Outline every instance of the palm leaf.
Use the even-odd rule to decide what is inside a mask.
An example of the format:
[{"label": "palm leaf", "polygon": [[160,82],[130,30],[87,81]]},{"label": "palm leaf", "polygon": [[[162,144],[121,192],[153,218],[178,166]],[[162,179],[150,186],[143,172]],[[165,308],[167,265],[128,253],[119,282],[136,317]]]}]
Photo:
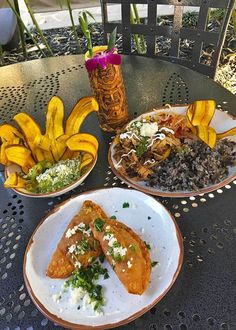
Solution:
[{"label": "palm leaf", "polygon": [[115,28],[112,32],[109,37],[108,47],[108,51],[111,51],[115,46],[116,39],[117,33],[117,27],[115,27]]}]

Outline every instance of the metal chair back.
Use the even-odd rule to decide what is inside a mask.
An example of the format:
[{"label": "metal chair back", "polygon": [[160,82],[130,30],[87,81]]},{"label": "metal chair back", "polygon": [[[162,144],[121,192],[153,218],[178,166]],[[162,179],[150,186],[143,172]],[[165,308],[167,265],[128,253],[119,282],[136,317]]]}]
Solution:
[{"label": "metal chair back", "polygon": [[[102,14],[104,29],[104,42],[107,43],[107,36],[117,25],[118,33],[122,34],[122,39],[123,53],[128,54],[132,53],[132,36],[141,36],[145,39],[146,49],[144,56],[155,57],[183,65],[208,76],[214,78],[216,70],[220,57],[227,30],[228,24],[235,4],[235,0],[101,0]],[[130,19],[131,11],[131,4],[143,4],[147,5],[147,24],[132,24]],[[157,25],[158,5],[172,5],[174,8],[173,22],[172,26],[166,25]],[[223,21],[218,31],[211,32],[207,28],[208,24],[209,10],[219,9],[223,9]],[[198,19],[195,28],[187,27],[183,25],[183,15],[185,6],[190,7],[197,7],[198,11]],[[115,23],[109,22],[108,17],[108,4],[121,4],[121,22]],[[157,45],[157,41],[160,36],[169,41],[169,49],[168,54],[160,55]],[[182,56],[181,45],[184,40],[189,42],[192,52],[191,56]],[[204,51],[210,44],[211,54],[208,54],[208,60],[204,62],[202,56]]]}]

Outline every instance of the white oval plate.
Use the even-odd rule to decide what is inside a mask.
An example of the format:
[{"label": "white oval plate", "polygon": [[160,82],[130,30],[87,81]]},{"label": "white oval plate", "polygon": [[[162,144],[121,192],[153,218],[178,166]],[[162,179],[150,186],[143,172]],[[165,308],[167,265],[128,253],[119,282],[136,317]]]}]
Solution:
[{"label": "white oval plate", "polygon": [[[79,178],[74,182],[68,185],[61,189],[54,192],[37,194],[29,191],[23,188],[11,188],[19,194],[27,197],[38,198],[45,198],[56,197],[66,193],[73,189],[74,189],[80,185],[87,177],[93,169],[96,164],[97,160],[97,155],[96,157],[93,161],[89,166],[86,172]],[[21,167],[15,164],[12,164],[5,167],[5,175],[6,179],[11,173],[16,173],[21,172]]]},{"label": "white oval plate", "polygon": [[[87,192],[65,202],[49,214],[38,226],[32,236],[26,250],[24,261],[24,277],[30,296],[41,312],[54,322],[70,329],[89,329],[93,328],[100,329],[112,328],[127,323],[143,314],[164,297],[175,281],[181,268],[183,260],[183,245],[181,233],[173,218],[164,206],[151,197],[139,191],[117,188],[111,188]],[[109,216],[115,215],[119,219],[133,229],[144,240],[151,245],[151,261],[158,261],[158,265],[152,268],[151,281],[147,291],[141,296],[129,294],[123,286],[108,263],[105,260],[104,265],[108,270],[110,278],[106,280],[98,280],[104,286],[106,303],[104,307],[104,315],[95,315],[92,310],[78,310],[76,305],[71,305],[66,298],[58,303],[53,301],[52,295],[61,291],[61,287],[65,280],[48,278],[45,274],[47,266],[56,247],[65,229],[72,218],[80,209],[84,201],[88,199],[98,203]],[[129,208],[123,208],[123,202],[129,202]]]},{"label": "white oval plate", "polygon": [[[196,191],[172,191],[164,190],[160,188],[147,186],[145,181],[136,181],[121,173],[119,171],[116,160],[114,158],[114,141],[109,148],[108,159],[109,163],[114,174],[127,184],[134,188],[146,193],[158,196],[169,197],[184,197],[195,196],[201,194],[208,193],[212,191],[216,190],[224,186],[232,181],[236,178],[236,166],[230,167],[228,177],[219,183],[200,189]],[[211,126],[215,129],[217,133],[221,133],[235,127],[236,125],[236,118],[220,110],[216,109],[215,114],[211,122]],[[174,105],[170,108],[162,107],[149,112],[144,113],[130,122],[129,124],[133,122],[141,120],[143,117],[155,115],[159,112],[173,112],[177,114],[183,115],[187,112],[188,105]],[[231,140],[236,142],[236,135],[229,138]]]}]

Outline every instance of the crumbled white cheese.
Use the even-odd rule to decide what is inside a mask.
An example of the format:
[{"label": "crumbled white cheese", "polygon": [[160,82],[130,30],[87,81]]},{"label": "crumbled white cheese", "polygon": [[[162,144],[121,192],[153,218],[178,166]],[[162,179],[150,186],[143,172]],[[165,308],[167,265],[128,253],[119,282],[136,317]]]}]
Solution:
[{"label": "crumbled white cheese", "polygon": [[66,233],[65,237],[68,238],[70,238],[75,232],[74,231],[74,227],[73,229],[69,228]]},{"label": "crumbled white cheese", "polygon": [[156,122],[152,123],[149,123],[143,122],[140,131],[140,135],[146,137],[152,137],[158,130],[158,126]]},{"label": "crumbled white cheese", "polygon": [[125,269],[122,269],[122,272],[125,272]]},{"label": "crumbled white cheese", "polygon": [[68,247],[68,251],[71,255],[76,249],[76,245],[74,244],[73,244],[72,245]]},{"label": "crumbled white cheese", "polygon": [[130,260],[133,261],[133,257],[131,257]]},{"label": "crumbled white cheese", "polygon": [[85,253],[85,252],[81,245],[77,245],[75,251],[76,254],[80,255],[84,255]]},{"label": "crumbled white cheese", "polygon": [[76,304],[86,295],[86,291],[80,287],[79,288],[75,288],[71,290],[70,294],[70,298],[69,302],[72,304]]},{"label": "crumbled white cheese", "polygon": [[81,263],[78,261],[77,260],[74,264],[75,267],[77,268],[81,268]]},{"label": "crumbled white cheese", "polygon": [[106,230],[110,230],[110,226],[106,226],[105,230],[106,228]]},{"label": "crumbled white cheese", "polygon": [[130,269],[132,266],[132,264],[128,259],[127,264],[128,268]]},{"label": "crumbled white cheese", "polygon": [[69,228],[66,233],[66,238],[69,238],[75,234],[77,233],[75,232],[81,231],[84,235],[89,236],[91,236],[91,230],[89,227],[86,231],[86,226],[82,221],[81,223],[77,225],[72,228]]},{"label": "crumbled white cheese", "polygon": [[[89,307],[87,306],[91,306],[94,310],[96,303],[96,301],[92,301],[91,298],[90,298],[88,293],[86,293],[83,298],[82,305],[82,310],[84,311]],[[102,310],[96,310],[95,313],[97,315],[103,315],[103,314]]]},{"label": "crumbled white cheese", "polygon": [[118,242],[115,236],[113,235],[115,234],[110,233],[106,233],[103,238],[103,240],[109,241],[108,242],[108,246],[113,248],[113,253],[111,253],[115,256],[120,255],[121,257],[125,255],[126,255],[127,249],[128,248],[123,248],[122,246],[116,247],[113,246],[115,245],[113,244],[118,243]]},{"label": "crumbled white cheese", "polygon": [[114,247],[113,250],[113,254],[116,255],[120,255],[121,257],[126,255],[127,249],[128,248],[124,248],[121,246],[119,247]]},{"label": "crumbled white cheese", "polygon": [[109,241],[110,239],[114,237],[114,235],[110,233],[105,233],[105,236],[104,234],[103,240]]},{"label": "crumbled white cheese", "polygon": [[83,233],[85,235],[89,237],[91,236],[92,230],[89,228],[88,230],[84,230]]},{"label": "crumbled white cheese", "polygon": [[61,293],[56,293],[58,294],[53,294],[52,297],[53,301],[59,303],[59,301],[61,298]]},{"label": "crumbled white cheese", "polygon": [[113,237],[110,238],[108,242],[108,246],[112,247],[114,244],[115,242],[116,244],[117,240],[114,236],[113,234]]}]

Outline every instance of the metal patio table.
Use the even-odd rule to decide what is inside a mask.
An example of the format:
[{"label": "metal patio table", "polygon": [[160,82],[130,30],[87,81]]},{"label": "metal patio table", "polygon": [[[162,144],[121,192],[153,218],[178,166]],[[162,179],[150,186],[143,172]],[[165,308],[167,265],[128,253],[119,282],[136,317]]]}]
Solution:
[{"label": "metal patio table", "polygon": [[[176,218],[184,238],[185,253],[183,266],[177,281],[162,301],[144,315],[131,323],[119,328],[128,330],[187,329],[236,329],[236,212],[236,181],[215,192],[191,198],[156,198],[164,204]],[[98,163],[83,185],[63,196],[51,199],[32,199],[23,197],[8,189],[3,188],[4,174],[1,166],[0,207],[0,279],[1,283],[0,300],[0,329],[28,329],[62,329],[43,316],[36,308],[29,297],[24,284],[22,273],[24,252],[29,239],[34,229],[42,217],[57,204],[71,196],[87,190],[104,187],[125,186],[110,170],[107,160],[107,154],[111,136],[102,132],[99,127],[96,115],[94,112],[84,123],[81,131],[89,131],[96,135],[100,143]],[[11,120],[14,114],[21,111],[29,112],[43,125],[47,103],[51,96],[58,95],[64,100],[67,114],[79,98],[91,94],[86,71],[83,64],[83,56],[77,55],[36,60],[0,68],[0,123]],[[168,103],[173,104],[187,103],[197,99],[214,98],[217,102],[217,107],[236,115],[236,98],[229,92],[205,76],[178,65],[159,60],[135,56],[123,56],[123,72],[131,117],[154,107]]]}]

